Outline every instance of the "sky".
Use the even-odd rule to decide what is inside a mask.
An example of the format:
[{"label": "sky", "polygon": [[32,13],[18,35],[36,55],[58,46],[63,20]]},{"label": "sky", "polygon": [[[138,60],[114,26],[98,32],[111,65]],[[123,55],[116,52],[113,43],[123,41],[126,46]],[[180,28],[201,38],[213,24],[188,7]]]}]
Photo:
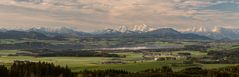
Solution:
[{"label": "sky", "polygon": [[145,24],[149,25],[153,27],[170,27],[178,29],[183,29],[195,27],[218,27],[239,28],[239,0],[0,0],[0,28],[20,28],[43,27],[62,27],[62,26],[75,28],[79,30],[86,31],[91,31],[108,28],[112,28],[123,25],[132,25]]}]

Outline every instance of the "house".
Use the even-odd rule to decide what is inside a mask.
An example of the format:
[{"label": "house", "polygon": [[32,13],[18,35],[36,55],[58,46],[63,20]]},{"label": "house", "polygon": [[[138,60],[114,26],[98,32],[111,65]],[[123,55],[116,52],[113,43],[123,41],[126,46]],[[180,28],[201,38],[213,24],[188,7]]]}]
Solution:
[{"label": "house", "polygon": [[170,53],[166,54],[158,53],[144,53],[143,58],[146,60],[152,60],[159,61],[170,60],[185,59],[186,59],[191,57],[191,53],[178,53],[177,55]]},{"label": "house", "polygon": [[177,54],[178,58],[182,58],[187,59],[192,57],[191,53],[183,52],[181,53],[179,53]]},{"label": "house", "polygon": [[177,57],[175,56],[161,56],[153,59],[156,61],[160,61],[171,60],[177,60]]}]

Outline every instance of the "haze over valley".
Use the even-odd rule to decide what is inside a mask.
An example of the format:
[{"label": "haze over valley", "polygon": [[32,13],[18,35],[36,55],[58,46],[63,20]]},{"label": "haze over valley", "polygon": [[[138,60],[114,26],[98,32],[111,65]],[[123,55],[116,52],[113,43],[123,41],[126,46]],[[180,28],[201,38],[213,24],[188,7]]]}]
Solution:
[{"label": "haze over valley", "polygon": [[239,77],[239,0],[0,0],[0,77]]}]

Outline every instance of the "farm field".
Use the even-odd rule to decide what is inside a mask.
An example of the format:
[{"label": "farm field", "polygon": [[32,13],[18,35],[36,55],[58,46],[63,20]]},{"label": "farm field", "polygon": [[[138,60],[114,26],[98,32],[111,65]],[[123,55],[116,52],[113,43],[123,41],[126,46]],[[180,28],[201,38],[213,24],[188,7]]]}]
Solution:
[{"label": "farm field", "polygon": [[[96,70],[111,69],[126,70],[131,72],[135,72],[142,71],[148,69],[159,68],[163,66],[171,66],[175,72],[186,68],[198,66],[202,67],[205,69],[211,69],[229,66],[234,66],[237,64],[182,64],[184,60],[176,60],[158,61],[150,60],[140,61],[141,58],[142,60],[142,54],[140,53],[126,52],[124,53],[116,53],[122,55],[127,55],[125,56],[127,57],[119,59],[122,61],[127,63],[125,64],[103,64],[101,63],[107,61],[111,61],[115,58],[105,57],[42,57],[22,56],[4,56],[0,57],[0,64],[4,65],[9,66],[15,61],[18,60],[23,61],[27,61],[40,62],[38,61],[44,62],[55,63],[53,64],[64,66],[68,66],[72,71],[77,72],[84,70]],[[1,54],[13,54],[18,52],[22,52],[24,51],[10,50],[4,50],[0,51]],[[193,55],[194,56],[203,56],[206,54],[204,53],[196,52],[195,50],[195,52],[191,52]],[[189,52],[191,51],[179,51],[177,52],[173,52],[173,54],[175,54],[181,52]]]}]

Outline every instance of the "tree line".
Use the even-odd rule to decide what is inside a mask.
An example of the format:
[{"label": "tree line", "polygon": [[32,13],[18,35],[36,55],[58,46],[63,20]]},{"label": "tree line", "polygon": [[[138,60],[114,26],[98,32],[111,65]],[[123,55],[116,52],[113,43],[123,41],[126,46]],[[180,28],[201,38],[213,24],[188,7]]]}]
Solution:
[{"label": "tree line", "polygon": [[188,68],[178,72],[173,72],[173,71],[170,67],[164,66],[164,67],[156,69],[150,69],[143,71],[134,73],[120,70],[104,70],[88,71],[84,71],[80,72],[78,77],[239,77],[239,66],[227,67],[226,68],[214,69],[209,70],[203,69],[199,67],[196,67]]},{"label": "tree line", "polygon": [[15,61],[9,69],[6,67],[2,65],[0,65],[0,77],[75,77],[72,75],[74,75],[68,67],[63,67],[57,66],[52,63],[40,62],[34,63],[36,62],[20,61]]},{"label": "tree line", "polygon": [[20,56],[28,56],[43,57],[123,57],[123,56],[116,54],[107,53],[103,52],[99,52],[91,50],[70,50],[72,49],[66,50],[60,50],[44,49],[36,49],[32,50],[25,50],[23,51],[28,51],[32,53],[18,53],[15,55]]},{"label": "tree line", "polygon": [[75,73],[71,71],[68,67],[63,67],[57,66],[52,63],[40,62],[17,61],[15,61],[10,68],[8,68],[2,65],[0,65],[0,77],[239,77],[239,66],[234,66],[216,69],[210,69],[210,70],[199,68],[201,67],[193,67],[185,69],[180,71],[174,72],[171,67],[165,66],[161,68],[153,69],[148,69],[143,71],[137,72],[130,72],[123,70],[115,70],[111,69],[105,70],[86,70],[79,72]]}]

